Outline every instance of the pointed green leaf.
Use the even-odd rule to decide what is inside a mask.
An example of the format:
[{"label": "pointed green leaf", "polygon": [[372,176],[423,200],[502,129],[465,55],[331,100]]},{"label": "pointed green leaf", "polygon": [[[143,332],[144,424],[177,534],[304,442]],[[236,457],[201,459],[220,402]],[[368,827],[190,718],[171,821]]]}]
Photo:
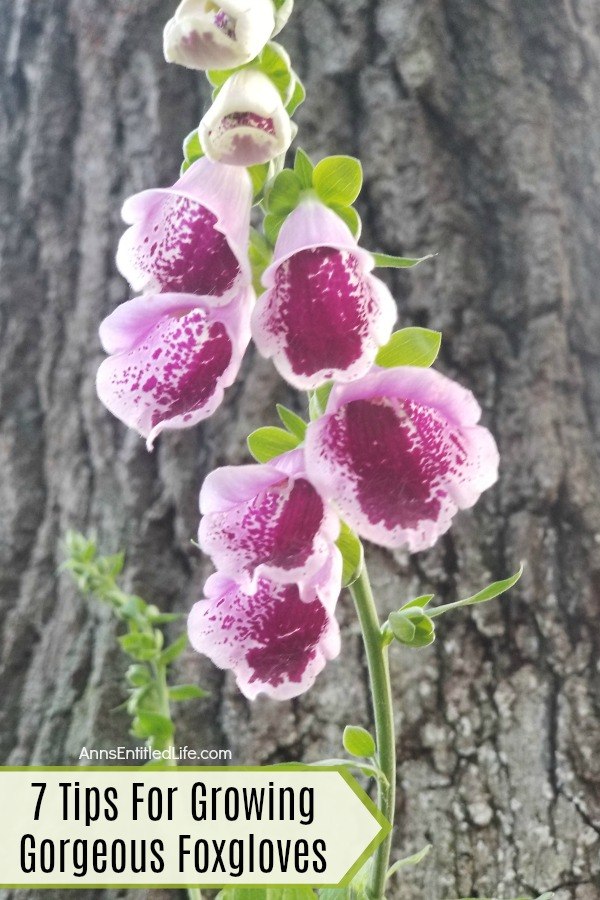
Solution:
[{"label": "pointed green leaf", "polygon": [[434,258],[437,254],[429,254],[420,258],[409,258],[396,256],[382,253],[374,252],[372,255],[375,261],[376,267],[393,268],[410,268],[430,259]]},{"label": "pointed green leaf", "polygon": [[150,737],[155,737],[159,739],[168,739],[173,736],[174,728],[172,721],[167,717],[154,712],[144,711],[138,714],[134,720],[132,728],[133,734],[137,737],[146,739]]},{"label": "pointed green leaf", "polygon": [[169,687],[168,692],[169,699],[174,702],[178,702],[205,698],[211,695],[208,692],[196,685],[190,684]]},{"label": "pointed green leaf", "polygon": [[432,595],[424,595],[420,597],[414,599],[408,602],[401,607],[401,611],[407,610],[412,608],[416,608],[425,609],[428,605],[434,598],[435,595],[431,594]]},{"label": "pointed green leaf", "polygon": [[321,200],[328,205],[351,206],[357,198],[360,192],[363,180],[361,163],[358,159],[347,156],[332,156],[324,159],[317,164],[313,173],[313,185]]},{"label": "pointed green leaf", "polygon": [[204,156],[204,151],[200,141],[198,129],[196,128],[186,136],[183,142],[183,149],[184,159],[189,165]]},{"label": "pointed green leaf", "polygon": [[361,573],[364,561],[364,549],[359,537],[342,521],[339,535],[336,544],[341,553],[343,561],[343,567],[342,582],[345,588],[354,583]]},{"label": "pointed green leaf", "polygon": [[351,206],[344,206],[336,204],[331,204],[330,207],[346,224],[357,241],[360,237],[362,229],[362,223],[359,215],[355,208]]},{"label": "pointed green leaf", "polygon": [[271,263],[273,254],[272,247],[264,236],[252,228],[250,231],[250,241],[248,254],[252,272],[253,286],[258,297],[266,290],[262,284],[262,277],[265,270]]},{"label": "pointed green leaf", "polygon": [[292,169],[285,169],[278,174],[273,183],[266,196],[266,202],[269,213],[275,216],[286,216],[295,209],[299,201],[301,192],[301,184],[298,177]]},{"label": "pointed green leaf", "polygon": [[416,631],[416,626],[408,616],[395,616],[393,620],[393,625],[390,620],[390,626],[395,639],[404,644],[411,645],[415,637]]},{"label": "pointed green leaf", "polygon": [[386,878],[386,880],[403,868],[419,864],[429,853],[433,846],[429,844],[424,847],[423,849],[412,855],[406,858],[399,860],[392,865],[388,871]]},{"label": "pointed green leaf", "polygon": [[347,752],[356,757],[365,758],[370,758],[374,756],[376,752],[376,746],[375,741],[369,732],[365,729],[359,726],[349,726],[345,728],[343,735],[343,745]]},{"label": "pointed green leaf", "polygon": [[160,650],[155,636],[141,633],[129,633],[118,638],[123,651],[138,661],[149,661],[157,657]]},{"label": "pointed green leaf", "polygon": [[141,687],[149,683],[151,679],[150,671],[146,665],[134,664],[129,667],[126,673],[126,678],[129,684],[135,687]]},{"label": "pointed green leaf", "polygon": [[488,601],[497,597],[504,593],[514,586],[522,576],[524,564],[521,564],[518,572],[514,575],[506,579],[492,583],[484,589],[471,597],[448,604],[434,608],[428,611],[428,615],[432,618],[442,615],[452,610]]},{"label": "pointed green leaf", "polygon": [[333,382],[327,382],[309,393],[309,403],[311,420],[314,420],[323,415],[327,407],[329,397],[334,385]]},{"label": "pointed green leaf", "polygon": [[293,89],[290,100],[287,102],[286,110],[289,116],[292,116],[298,108],[306,99],[306,91],[300,79],[296,75]]},{"label": "pointed green leaf", "polygon": [[408,327],[393,333],[389,342],[380,349],[376,357],[376,365],[385,368],[391,368],[402,366],[430,367],[435,361],[439,353],[442,336],[440,332],[418,327]]},{"label": "pointed green leaf", "polygon": [[159,661],[162,665],[169,665],[178,658],[184,652],[188,645],[188,637],[186,632],[183,632],[178,639],[169,646],[160,654]]},{"label": "pointed green leaf", "polygon": [[282,226],[287,217],[287,213],[279,214],[272,214],[270,213],[265,216],[263,223],[264,234],[271,245],[274,246]]},{"label": "pointed green leaf", "polygon": [[254,199],[260,196],[269,177],[270,171],[270,164],[267,163],[250,166],[247,170],[250,176],[252,184]]},{"label": "pointed green leaf", "polygon": [[288,431],[297,437],[300,441],[304,440],[307,428],[307,424],[301,417],[281,404],[277,404],[276,407],[279,418]]},{"label": "pointed green leaf", "polygon": [[247,438],[247,444],[250,452],[255,459],[260,463],[265,463],[284,453],[294,449],[298,446],[300,442],[296,436],[281,428],[269,426],[257,429]]},{"label": "pointed green leaf", "polygon": [[312,188],[314,167],[308,155],[300,147],[296,151],[294,166],[294,170],[300,182],[302,189],[305,190]]}]

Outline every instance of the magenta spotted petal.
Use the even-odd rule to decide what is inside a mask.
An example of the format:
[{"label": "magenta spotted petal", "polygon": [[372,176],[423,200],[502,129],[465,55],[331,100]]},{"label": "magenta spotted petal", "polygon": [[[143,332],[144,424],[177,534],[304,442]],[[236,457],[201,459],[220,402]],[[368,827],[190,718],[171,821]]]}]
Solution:
[{"label": "magenta spotted petal", "polygon": [[200,496],[201,521],[199,539],[202,550],[212,558],[217,568],[250,591],[254,591],[258,578],[268,578],[279,583],[296,583],[304,597],[304,586],[323,566],[330,556],[339,533],[339,518],[325,503],[304,474],[303,454],[297,450],[266,465],[231,466],[218,469],[210,474],[205,481]]},{"label": "magenta spotted petal", "polygon": [[324,497],[333,501],[345,521],[363,537],[386,547],[407,547],[412,553],[430,547],[448,530],[457,511],[472,506],[483,492],[497,480],[498,452],[493,438],[488,430],[478,425],[480,409],[471,392],[433,370],[404,367],[386,370],[375,368],[367,377],[350,385],[335,387],[331,394],[325,416],[309,426],[306,442],[306,464],[309,477]]},{"label": "magenta spotted petal", "polygon": [[233,670],[240,690],[250,700],[262,692],[275,699],[284,700],[298,696],[310,688],[327,661],[337,657],[340,649],[339,627],[332,612],[341,588],[341,559],[337,556],[327,568],[324,578],[333,585],[327,592],[334,602],[326,606],[315,593],[310,600],[302,598],[296,584],[279,585],[261,577],[253,594],[247,594],[233,581],[218,573],[209,579],[205,588],[206,599],[195,604],[189,616],[188,629],[191,644],[199,652],[207,656],[220,668]]},{"label": "magenta spotted petal", "polygon": [[250,275],[247,257],[252,188],[248,174],[244,169],[221,165],[202,158],[192,165],[171,189],[149,189],[131,197],[124,204],[122,216],[132,226],[122,235],[117,254],[117,267],[135,291],[192,293],[212,298],[213,304],[228,304],[249,283]]},{"label": "magenta spotted petal", "polygon": [[316,200],[305,201],[286,219],[276,243],[273,264],[266,270],[263,281],[268,290],[258,299],[252,321],[253,336],[260,352],[273,360],[283,377],[298,389],[312,389],[329,380],[345,383],[365,375],[373,363],[379,348],[389,340],[397,315],[395,303],[387,287],[371,273],[374,264],[372,256],[359,248],[349,229],[336,214]]},{"label": "magenta spotted petal", "polygon": [[186,294],[144,295],[121,305],[101,325],[100,334],[104,347],[112,355],[101,364],[96,378],[99,398],[116,417],[146,437],[149,449],[161,430],[189,427],[210,416],[222,402],[224,390],[235,381],[249,338],[249,318],[254,292],[249,288],[227,307],[212,308],[209,299]]}]

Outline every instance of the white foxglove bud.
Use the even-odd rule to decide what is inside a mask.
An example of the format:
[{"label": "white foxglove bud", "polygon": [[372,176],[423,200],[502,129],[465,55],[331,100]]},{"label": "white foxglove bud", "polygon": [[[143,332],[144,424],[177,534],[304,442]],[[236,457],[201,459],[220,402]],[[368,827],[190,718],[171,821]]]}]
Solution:
[{"label": "white foxglove bud", "polygon": [[225,84],[199,125],[199,136],[205,153],[211,160],[232,165],[249,166],[268,162],[287,151],[296,131],[286,111],[279,93],[269,78],[258,70],[246,69],[232,76]]},{"label": "white foxglove bud", "polygon": [[247,63],[259,54],[273,33],[281,27],[281,14],[276,11],[273,0],[183,0],[164,30],[164,54],[166,60],[197,70],[222,69],[233,68]]}]

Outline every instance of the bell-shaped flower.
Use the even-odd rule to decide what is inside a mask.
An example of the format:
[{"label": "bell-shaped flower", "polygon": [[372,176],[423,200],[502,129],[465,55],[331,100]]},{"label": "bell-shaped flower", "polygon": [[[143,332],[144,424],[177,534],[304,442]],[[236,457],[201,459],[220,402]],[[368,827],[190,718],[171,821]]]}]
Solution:
[{"label": "bell-shaped flower", "polygon": [[483,492],[497,480],[498,449],[489,431],[478,425],[481,411],[471,392],[436,371],[410,367],[374,369],[368,376],[349,385],[334,386],[324,416],[310,424],[307,432],[305,454],[308,475],[323,497],[332,501],[345,521],[361,536],[385,547],[407,547],[412,553],[430,547],[447,531],[456,512],[472,506]]},{"label": "bell-shaped flower", "polygon": [[163,430],[189,427],[210,416],[222,402],[224,391],[235,379],[250,338],[249,319],[254,293],[250,287],[226,307],[213,307],[212,299],[186,294],[143,295],[121,305],[101,323],[100,335],[104,348],[110,355],[100,366],[97,376],[98,397],[115,416],[144,436],[150,450],[156,436]]},{"label": "bell-shaped flower", "polygon": [[122,216],[132,226],[122,235],[117,254],[117,267],[135,291],[192,293],[211,297],[214,303],[226,304],[239,295],[240,288],[250,283],[251,277],[248,260],[249,224],[253,193],[250,176],[241,168],[218,165],[203,158],[193,164],[171,188],[146,190],[130,197],[123,206]]},{"label": "bell-shaped flower", "polygon": [[397,315],[396,305],[388,289],[382,281],[373,275],[374,261],[371,255],[360,248],[346,224],[331,210],[316,199],[305,199],[285,220],[275,245],[273,261],[264,273],[263,283],[267,289],[258,300],[252,319],[253,337],[261,354],[272,359],[281,376],[298,389],[312,389],[329,380],[348,382],[365,375],[373,363],[379,348],[389,340]]},{"label": "bell-shaped flower", "polygon": [[232,580],[218,573],[209,578],[205,587],[206,598],[193,606],[188,621],[188,632],[191,644],[199,652],[209,657],[217,667],[234,671],[239,688],[246,697],[253,699],[261,692],[275,699],[283,700],[295,697],[309,689],[327,661],[336,657],[340,649],[340,634],[334,611],[341,588],[342,561],[337,549],[316,579],[320,590],[315,588],[311,597],[301,596],[297,584],[279,584],[260,577],[254,593],[247,593]]},{"label": "bell-shaped flower", "polygon": [[291,143],[295,130],[278,91],[271,80],[259,70],[246,69],[229,77],[199,125],[199,136],[203,149],[209,159],[226,164],[245,167],[268,162],[287,151]]},{"label": "bell-shaped flower", "polygon": [[[200,526],[199,543],[202,550],[211,557],[217,569],[240,584],[244,590],[253,591],[259,578],[267,578],[278,583],[296,583],[303,597],[304,587],[324,565],[333,553],[340,526],[338,517],[325,503],[306,477],[302,450],[294,450],[263,465],[228,466],[213,471],[205,480],[200,495],[200,510],[203,515]],[[315,593],[310,587],[309,597]]]},{"label": "bell-shaped flower", "polygon": [[195,70],[230,69],[246,64],[259,54],[270,38],[283,24],[276,20],[276,12],[273,0],[184,0],[164,28],[164,54],[166,60]]}]

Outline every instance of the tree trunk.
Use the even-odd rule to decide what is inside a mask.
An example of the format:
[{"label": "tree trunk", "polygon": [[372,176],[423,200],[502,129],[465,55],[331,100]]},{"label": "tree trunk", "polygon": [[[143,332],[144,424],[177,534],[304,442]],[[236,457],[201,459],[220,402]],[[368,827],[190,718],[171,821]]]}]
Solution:
[{"label": "tree trunk", "polygon": [[[597,441],[600,436],[600,257],[596,240],[600,221],[600,6],[588,0],[547,3],[507,0],[302,0],[282,38],[308,88],[308,101],[298,114],[301,144],[310,154],[354,153],[363,159],[367,183],[361,199],[365,246],[408,255],[439,254],[414,272],[391,275],[403,324],[423,324],[445,332],[441,368],[476,391],[501,448],[501,479],[431,552],[412,557],[368,550],[382,613],[427,590],[446,602],[513,572],[523,558],[527,567],[520,586],[505,600],[440,620],[437,641],[429,650],[392,652],[400,765],[395,850],[401,856],[432,842],[432,854],[389,890],[396,900],[445,900],[459,896],[512,897],[556,890],[556,900],[600,899],[600,516]],[[197,123],[206,94],[202,77],[162,62],[161,29],[175,4],[149,0],[4,0],[0,9],[1,101],[0,113],[1,477],[2,684],[0,758],[6,764],[71,764],[82,749],[127,743],[128,717],[111,711],[121,701],[124,666],[110,614],[79,597],[66,573],[57,575],[68,527],[95,533],[104,552],[127,548],[128,586],[168,609],[188,610],[210,568],[190,543],[197,530],[197,494],[202,477],[218,464],[248,461],[243,439],[255,426],[274,421],[274,401],[296,402],[270,365],[250,351],[239,381],[213,419],[192,431],[163,436],[151,456],[140,439],[111,418],[95,398],[94,375],[102,356],[96,332],[100,319],[128,296],[114,263],[122,200],[135,190],[171,183],[178,173],[181,139]],[[246,703],[228,677],[191,652],[181,664],[187,677],[211,689],[211,699],[189,705],[180,722],[178,742],[199,748],[231,748],[235,764],[317,759],[339,754],[344,723],[370,724],[364,660],[352,605],[345,595],[338,610],[344,627],[343,653],[300,701]],[[125,892],[73,891],[72,898],[130,896]],[[21,891],[0,896],[29,898],[38,892]]]}]

